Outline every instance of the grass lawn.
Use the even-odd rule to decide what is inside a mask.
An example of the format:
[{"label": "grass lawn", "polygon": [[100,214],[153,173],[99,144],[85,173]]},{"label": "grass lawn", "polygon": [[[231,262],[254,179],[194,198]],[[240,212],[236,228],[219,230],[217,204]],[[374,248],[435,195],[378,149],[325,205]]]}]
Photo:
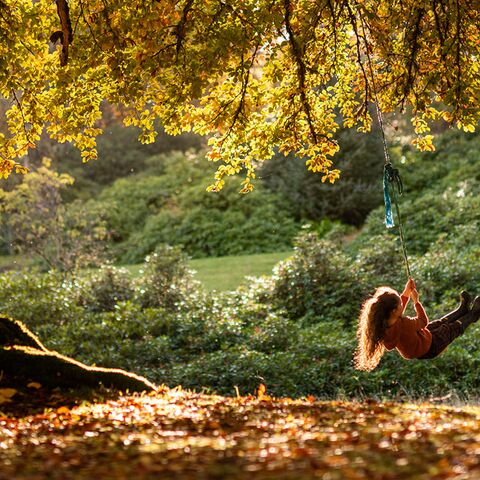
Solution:
[{"label": "grass lawn", "polygon": [[[238,256],[231,256],[212,258],[196,259],[189,262],[190,268],[196,271],[195,277],[209,290],[227,291],[236,289],[244,280],[246,276],[259,276],[271,273],[273,266],[280,261],[293,254],[290,250],[287,252],[280,252]],[[143,265],[139,264],[125,266],[134,276],[138,275]]]},{"label": "grass lawn", "polygon": [[6,270],[22,268],[28,266],[31,261],[27,257],[20,255],[15,255],[11,256],[0,256],[0,271]]}]

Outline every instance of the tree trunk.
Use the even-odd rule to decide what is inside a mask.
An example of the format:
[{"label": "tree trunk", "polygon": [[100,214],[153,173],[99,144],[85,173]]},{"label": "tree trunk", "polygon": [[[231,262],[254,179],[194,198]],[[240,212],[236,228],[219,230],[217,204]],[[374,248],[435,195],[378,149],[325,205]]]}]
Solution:
[{"label": "tree trunk", "polygon": [[108,388],[112,388],[124,391],[153,391],[157,388],[146,379],[135,374],[118,369],[90,367],[75,360],[64,356],[54,351],[48,350],[32,332],[20,322],[6,317],[0,317],[0,378],[6,379],[9,384],[24,385],[29,381],[35,381],[44,386],[53,387],[61,386],[66,387],[82,387],[86,386],[94,388],[102,385]]}]

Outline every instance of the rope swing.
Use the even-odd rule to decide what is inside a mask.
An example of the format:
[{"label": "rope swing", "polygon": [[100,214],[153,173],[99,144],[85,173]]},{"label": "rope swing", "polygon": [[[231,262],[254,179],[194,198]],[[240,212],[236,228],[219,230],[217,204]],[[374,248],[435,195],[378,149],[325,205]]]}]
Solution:
[{"label": "rope swing", "polygon": [[397,196],[397,192],[400,197],[403,193],[403,184],[398,169],[394,168],[391,162],[385,136],[381,112],[377,102],[375,102],[379,124],[381,129],[384,149],[385,159],[383,179],[383,186],[385,209],[385,224],[387,228],[391,228],[395,227],[392,209],[392,204],[390,196],[390,191],[395,206],[398,228],[407,276],[411,278],[411,272],[408,259],[405,240],[399,206]]},{"label": "rope swing", "polygon": [[[403,184],[398,169],[394,168],[391,162],[386,139],[382,115],[378,102],[375,86],[375,82],[373,82],[374,88],[375,102],[376,112],[382,138],[385,160],[383,178],[383,188],[385,208],[385,224],[387,228],[394,228],[395,224],[393,216],[391,197],[395,206],[399,234],[407,276],[411,278],[411,272],[407,254],[406,245],[400,212],[397,195],[401,196],[403,193]],[[373,79],[373,70],[372,77]]]},{"label": "rope swing", "polygon": [[[397,196],[397,192],[400,197],[403,193],[403,184],[398,169],[394,168],[391,162],[386,139],[381,109],[379,105],[375,75],[370,55],[370,49],[367,40],[365,24],[361,18],[362,33],[363,41],[365,42],[366,54],[372,85],[372,89],[377,117],[381,133],[383,145],[385,161],[383,179],[383,185],[385,209],[385,224],[387,228],[394,228],[395,224],[392,211],[392,206],[391,197],[395,206],[398,228],[407,276],[411,278],[411,272],[407,254],[406,245],[398,202]],[[368,78],[364,70],[365,80],[368,86]],[[360,38],[356,29],[357,38]]]}]

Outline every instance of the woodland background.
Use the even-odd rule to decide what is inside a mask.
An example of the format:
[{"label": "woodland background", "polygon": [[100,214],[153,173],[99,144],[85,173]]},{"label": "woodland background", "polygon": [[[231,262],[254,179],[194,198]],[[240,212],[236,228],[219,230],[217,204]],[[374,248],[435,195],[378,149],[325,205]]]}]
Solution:
[{"label": "woodland background", "polygon": [[[123,368],[144,375],[153,382],[230,395],[253,392],[262,382],[272,395],[298,397],[311,394],[320,397],[431,398],[448,395],[463,397],[475,396],[480,384],[478,375],[480,328],[474,325],[435,362],[406,362],[393,352],[387,355],[374,373],[356,372],[352,365],[357,315],[363,299],[382,283],[400,289],[406,280],[397,232],[384,228],[382,183],[383,151],[378,127],[369,135],[340,130],[338,162],[343,178],[333,185],[321,183],[320,177],[307,171],[303,160],[278,154],[261,168],[254,192],[240,196],[240,180],[231,179],[220,193],[206,193],[213,171],[204,157],[204,144],[196,135],[162,136],[153,145],[138,144],[136,128],[123,128],[107,116],[106,132],[99,140],[99,160],[83,164],[74,149],[45,141],[27,157],[31,174],[11,177],[2,184],[0,311],[25,322],[48,347],[90,364]],[[406,190],[400,201],[413,273],[430,317],[435,319],[455,307],[462,288],[478,295],[480,246],[480,136],[451,130],[439,131],[436,152],[420,153],[409,146],[412,131],[407,120],[387,119],[393,163],[400,168]],[[222,271],[215,267],[203,284],[192,268],[196,261],[201,270],[215,265],[215,257],[228,257]],[[260,269],[264,276],[246,278],[238,285],[238,271],[247,264],[258,264],[266,262]]]}]

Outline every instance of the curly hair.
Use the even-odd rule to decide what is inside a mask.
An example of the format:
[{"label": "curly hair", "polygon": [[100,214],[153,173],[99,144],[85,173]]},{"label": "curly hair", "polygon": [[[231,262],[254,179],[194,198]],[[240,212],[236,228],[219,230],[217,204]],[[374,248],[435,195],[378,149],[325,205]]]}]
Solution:
[{"label": "curly hair", "polygon": [[382,341],[388,326],[388,321],[393,311],[398,307],[400,301],[400,296],[395,290],[388,287],[379,287],[371,298],[367,299],[363,304],[359,318],[357,333],[358,346],[354,358],[354,364],[356,369],[361,370],[371,371],[377,366],[385,351]]}]

